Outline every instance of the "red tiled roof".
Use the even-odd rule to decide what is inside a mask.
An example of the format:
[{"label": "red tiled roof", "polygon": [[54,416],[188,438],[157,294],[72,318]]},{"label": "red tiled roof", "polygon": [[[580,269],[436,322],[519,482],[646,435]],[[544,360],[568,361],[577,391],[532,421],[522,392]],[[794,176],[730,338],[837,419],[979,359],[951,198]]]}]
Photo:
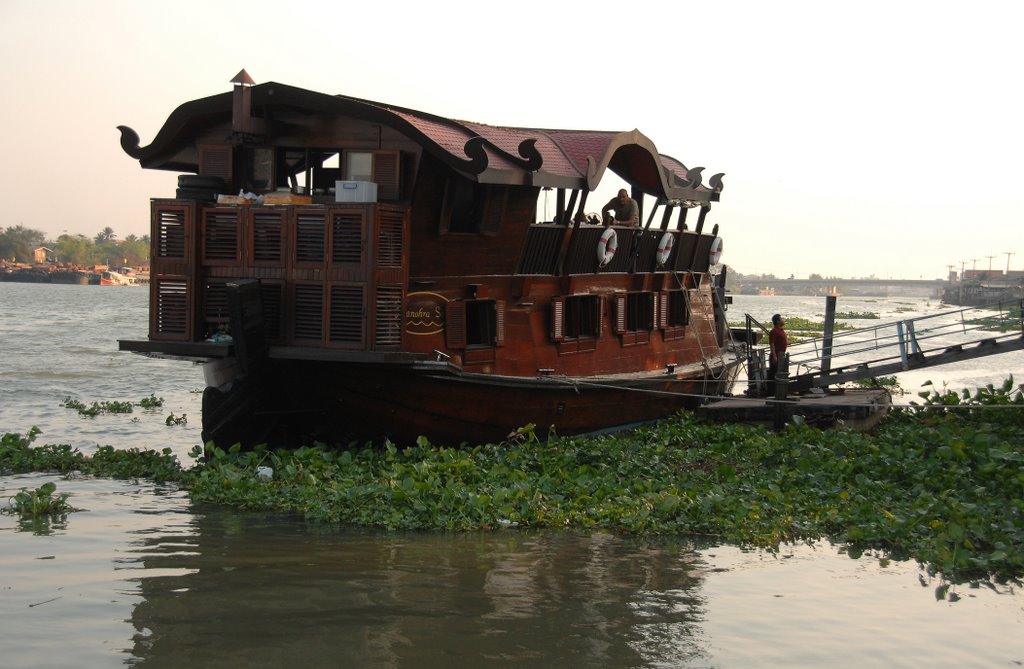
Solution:
[{"label": "red tiled roof", "polygon": [[[594,190],[607,169],[613,169],[620,177],[650,195],[706,201],[715,200],[721,187],[720,174],[713,178],[710,189],[700,184],[699,170],[691,171],[679,160],[659,153],[653,142],[638,131],[605,131],[503,127],[446,118],[410,109],[339,95],[327,95],[271,82],[252,86],[252,105],[270,116],[277,107],[318,115],[348,116],[386,125],[406,135],[454,169],[478,181]],[[122,127],[122,148],[148,168],[183,169],[171,157],[204,128],[231,118],[232,93],[224,93],[184,104],[174,111],[149,147],[139,147],[137,135],[129,128]]]}]

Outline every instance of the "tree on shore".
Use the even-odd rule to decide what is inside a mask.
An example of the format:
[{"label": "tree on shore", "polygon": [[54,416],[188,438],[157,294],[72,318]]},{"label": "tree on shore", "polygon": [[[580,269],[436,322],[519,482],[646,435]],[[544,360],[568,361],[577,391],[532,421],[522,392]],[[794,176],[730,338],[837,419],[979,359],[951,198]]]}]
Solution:
[{"label": "tree on shore", "polygon": [[45,244],[45,232],[28,228],[20,225],[7,227],[0,235],[0,259],[11,261],[31,262],[33,255],[33,250]]},{"label": "tree on shore", "polygon": [[18,225],[0,231],[0,259],[9,261],[32,262],[34,249],[44,245],[52,250],[54,258],[59,262],[83,266],[99,264],[138,266],[148,265],[149,255],[149,236],[128,235],[124,240],[117,240],[112,229],[108,227],[101,231],[93,239],[81,234],[72,235],[62,234],[55,240],[47,240],[45,232]]},{"label": "tree on shore", "polygon": [[103,229],[96,235],[95,240],[96,244],[99,245],[115,240],[116,236],[114,230],[108,226]]}]

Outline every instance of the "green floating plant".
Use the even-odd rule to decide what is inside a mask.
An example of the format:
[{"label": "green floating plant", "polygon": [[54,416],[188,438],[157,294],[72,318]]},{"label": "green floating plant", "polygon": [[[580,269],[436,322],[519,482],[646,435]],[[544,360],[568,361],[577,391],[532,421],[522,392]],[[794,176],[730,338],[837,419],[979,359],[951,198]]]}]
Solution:
[{"label": "green floating plant", "polygon": [[69,495],[65,493],[55,494],[56,486],[53,482],[48,482],[34,490],[27,490],[23,489],[10,498],[10,504],[4,511],[8,513],[18,514],[24,517],[49,516],[63,514],[79,510],[69,505],[67,501]]}]

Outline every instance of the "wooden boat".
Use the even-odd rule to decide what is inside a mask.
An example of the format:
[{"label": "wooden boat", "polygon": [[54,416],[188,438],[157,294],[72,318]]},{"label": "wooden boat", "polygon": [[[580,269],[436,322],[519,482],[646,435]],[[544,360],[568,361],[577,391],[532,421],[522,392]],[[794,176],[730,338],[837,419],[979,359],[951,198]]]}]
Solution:
[{"label": "wooden boat", "polygon": [[99,285],[108,286],[135,286],[140,285],[134,273],[121,270],[104,270],[100,272]]},{"label": "wooden boat", "polygon": [[[705,222],[722,189],[721,173],[703,184],[702,171],[661,153],[640,131],[544,130],[483,125],[348,96],[322,94],[277,83],[254,84],[243,69],[232,91],[181,104],[147,147],[132,129],[120,126],[122,148],[145,168],[180,172],[176,197],[152,199],[149,339],[119,342],[121,350],[204,362],[203,437],[220,445],[387,438],[404,443],[425,435],[434,443],[501,441],[523,425],[534,424],[538,435],[583,433],[657,419],[727,390],[740,360],[728,344],[721,239]],[[640,225],[589,224],[587,196],[611,173],[620,177],[641,207]],[[555,200],[553,217],[539,203]]]}]

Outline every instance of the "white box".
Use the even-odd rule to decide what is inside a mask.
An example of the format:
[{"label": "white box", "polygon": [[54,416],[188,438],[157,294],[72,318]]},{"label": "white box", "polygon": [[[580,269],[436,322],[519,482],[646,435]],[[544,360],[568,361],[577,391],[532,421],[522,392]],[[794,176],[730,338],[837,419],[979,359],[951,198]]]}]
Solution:
[{"label": "white box", "polygon": [[336,202],[355,202],[368,203],[377,201],[377,184],[374,182],[362,181],[336,181],[335,192]]}]

